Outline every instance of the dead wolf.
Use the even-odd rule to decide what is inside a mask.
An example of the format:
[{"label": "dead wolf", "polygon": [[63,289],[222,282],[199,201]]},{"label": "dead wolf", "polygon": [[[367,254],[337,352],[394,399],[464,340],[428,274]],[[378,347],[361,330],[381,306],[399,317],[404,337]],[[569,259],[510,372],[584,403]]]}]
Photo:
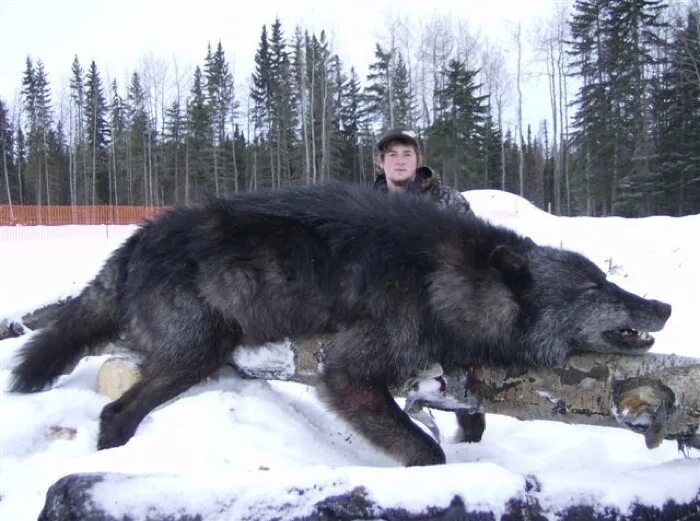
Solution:
[{"label": "dead wolf", "polygon": [[559,365],[574,351],[637,354],[645,353],[654,342],[647,332],[662,329],[672,310],[668,304],[636,296],[607,281],[603,272],[578,253],[538,245],[516,233],[475,218],[441,210],[432,203],[409,196],[386,196],[355,185],[332,184],[322,186],[250,193],[191,208],[176,208],[141,226],[111,257],[82,294],[61,307],[52,323],[32,337],[21,350],[11,384],[12,391],[29,392],[43,390],[82,355],[96,352],[107,339],[123,338],[141,357],[142,380],[101,411],[99,449],[126,444],[148,412],[217,371],[237,344],[253,345],[313,333],[331,333],[334,344],[323,364],[323,399],[364,436],[407,466],[444,463],[444,450],[397,406],[389,391],[437,361],[444,369],[481,364]]}]

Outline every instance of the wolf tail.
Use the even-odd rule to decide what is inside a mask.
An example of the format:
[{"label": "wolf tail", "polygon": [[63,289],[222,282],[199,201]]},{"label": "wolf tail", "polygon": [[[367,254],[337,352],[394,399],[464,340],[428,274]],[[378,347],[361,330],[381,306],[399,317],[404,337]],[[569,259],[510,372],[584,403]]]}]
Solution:
[{"label": "wolf tail", "polygon": [[137,240],[138,232],[113,254],[93,281],[75,298],[60,306],[49,325],[37,332],[20,350],[17,356],[18,363],[13,370],[9,387],[12,392],[33,392],[42,390],[73,366],[82,356],[115,336],[118,331],[119,315],[118,295],[120,283],[126,271],[129,256]]}]

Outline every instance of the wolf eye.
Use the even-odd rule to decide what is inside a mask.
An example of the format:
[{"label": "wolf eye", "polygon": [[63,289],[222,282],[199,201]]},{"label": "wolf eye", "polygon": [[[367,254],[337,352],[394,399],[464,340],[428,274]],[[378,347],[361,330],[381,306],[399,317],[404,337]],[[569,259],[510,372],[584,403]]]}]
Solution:
[{"label": "wolf eye", "polygon": [[593,282],[587,282],[581,285],[580,285],[578,289],[583,292],[587,292],[594,291],[600,289],[601,285],[597,283]]}]

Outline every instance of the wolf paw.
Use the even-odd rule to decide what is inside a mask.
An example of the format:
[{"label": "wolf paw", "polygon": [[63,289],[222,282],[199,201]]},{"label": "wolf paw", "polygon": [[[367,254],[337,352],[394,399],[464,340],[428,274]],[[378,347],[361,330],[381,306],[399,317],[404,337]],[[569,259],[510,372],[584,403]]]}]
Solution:
[{"label": "wolf paw", "polygon": [[672,390],[659,381],[644,377],[636,377],[617,382],[613,385],[612,402],[612,414],[618,422],[628,428],[644,435],[647,448],[655,448],[660,444],[666,433],[666,426],[674,408],[675,396]]}]

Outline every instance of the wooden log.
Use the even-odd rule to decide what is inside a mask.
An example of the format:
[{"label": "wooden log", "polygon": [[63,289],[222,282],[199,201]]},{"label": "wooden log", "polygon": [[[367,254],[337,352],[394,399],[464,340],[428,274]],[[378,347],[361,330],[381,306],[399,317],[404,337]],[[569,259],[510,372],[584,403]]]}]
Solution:
[{"label": "wooden log", "polygon": [[[523,420],[544,420],[610,427],[623,427],[643,434],[648,448],[656,447],[664,439],[677,439],[680,447],[700,448],[700,359],[672,355],[654,354],[631,356],[586,354],[573,356],[561,367],[522,368],[512,367],[482,367],[476,379],[474,370],[458,369],[444,375],[439,365],[431,366],[393,393],[406,397],[406,411],[439,435],[422,408],[427,407],[442,410],[466,410],[507,415]],[[238,347],[231,363],[245,377],[287,380],[313,385],[318,384],[323,359],[332,346],[329,336],[320,335],[259,347]],[[111,359],[104,364],[99,375],[99,391],[114,399],[139,377],[137,373],[132,378],[123,366],[127,359]],[[446,383],[446,388],[435,382]]]},{"label": "wooden log", "polygon": [[[417,389],[421,380],[420,376],[406,388],[394,390],[399,394],[408,395],[414,405],[423,405],[442,410],[468,409],[511,416],[523,420],[545,420],[610,427],[623,427],[642,433],[649,448],[657,447],[662,439],[677,439],[681,445],[700,448],[700,359],[649,353],[641,356],[604,355],[589,353],[572,356],[563,367],[522,368],[510,367],[482,367],[479,382],[468,381],[473,371],[458,369],[444,376],[447,386],[444,396],[429,391],[424,393]],[[318,365],[332,345],[324,335],[296,340],[293,344],[295,351],[295,369],[291,380],[311,384],[318,382]],[[428,368],[425,377],[437,376],[439,372]]]}]

